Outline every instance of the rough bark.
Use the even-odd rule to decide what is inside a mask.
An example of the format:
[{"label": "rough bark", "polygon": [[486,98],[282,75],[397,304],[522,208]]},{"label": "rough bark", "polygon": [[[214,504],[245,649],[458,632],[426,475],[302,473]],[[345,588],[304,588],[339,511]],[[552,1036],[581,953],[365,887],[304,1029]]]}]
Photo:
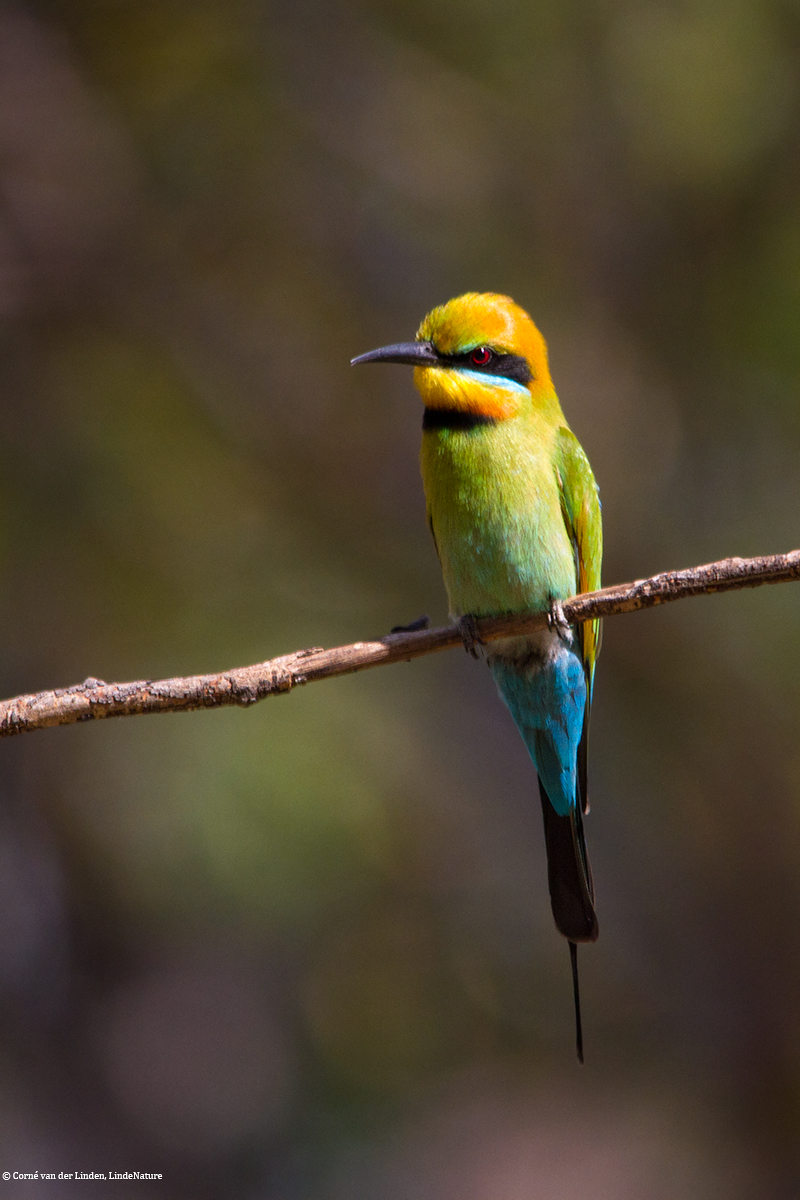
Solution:
[{"label": "rough bark", "polygon": [[[302,684],[411,659],[464,644],[465,632],[458,624],[439,628],[389,634],[377,640],[356,643],[327,650],[320,648],[303,649],[259,664],[207,675],[109,684],[92,677],[72,687],[16,697],[0,703],[0,737],[51,727],[105,718],[236,705],[247,706],[271,695],[283,694]],[[568,624],[639,610],[691,596],[800,579],[800,549],[785,554],[748,559],[732,558],[685,570],[665,572],[652,577],[572,597],[561,606]],[[469,630],[485,642],[539,628],[548,621],[548,614],[532,613],[479,618]]]}]

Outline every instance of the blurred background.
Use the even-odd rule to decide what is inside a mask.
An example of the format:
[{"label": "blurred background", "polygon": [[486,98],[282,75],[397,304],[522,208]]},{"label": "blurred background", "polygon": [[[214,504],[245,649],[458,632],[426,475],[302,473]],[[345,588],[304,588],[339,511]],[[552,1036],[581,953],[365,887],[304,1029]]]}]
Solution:
[{"label": "blurred background", "polygon": [[[210,671],[381,634],[426,612],[442,623],[447,608],[417,472],[421,408],[405,368],[350,372],[350,356],[412,335],[426,310],[464,290],[506,291],[531,312],[548,339],[556,388],[599,479],[606,523],[605,582],[800,545],[800,5],[794,0],[232,0],[1,0],[0,14],[0,688],[4,697],[95,677],[116,680]],[[162,1171],[164,1182],[124,1185],[126,1195],[163,1200],[675,1200],[795,1200],[800,1194],[800,594],[787,584],[607,620],[593,719],[591,841],[602,935],[581,957],[587,1066],[575,1064],[567,947],[551,925],[534,772],[484,666],[456,651],[308,688],[255,707],[49,730],[0,744],[0,1170]],[[3,1184],[9,1196],[80,1196],[87,1184]],[[96,1183],[92,1197],[119,1196],[121,1184]]]}]

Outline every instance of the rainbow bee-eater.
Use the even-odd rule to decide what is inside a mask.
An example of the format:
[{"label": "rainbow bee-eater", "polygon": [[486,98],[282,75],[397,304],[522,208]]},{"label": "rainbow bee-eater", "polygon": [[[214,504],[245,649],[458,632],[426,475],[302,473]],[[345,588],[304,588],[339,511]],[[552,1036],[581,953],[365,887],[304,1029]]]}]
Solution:
[{"label": "rainbow bee-eater", "polygon": [[533,634],[486,643],[485,653],[499,689],[524,740],[538,774],[548,865],[549,890],[556,926],[570,943],[577,1022],[578,1056],[582,1058],[576,943],[595,940],[598,934],[591,872],[584,839],[583,818],[588,809],[586,759],[590,704],[600,631],[598,621],[567,627],[559,606],[568,596],[600,587],[602,528],[597,486],[587,458],[566,422],[550,377],[545,340],[527,313],[505,295],[469,293],[432,310],[423,321],[413,342],[389,345],[356,358],[353,363],[382,362],[411,364],[424,405],[421,465],[429,521],[442,568],[452,616],[463,619],[529,611],[548,613],[548,625]]}]

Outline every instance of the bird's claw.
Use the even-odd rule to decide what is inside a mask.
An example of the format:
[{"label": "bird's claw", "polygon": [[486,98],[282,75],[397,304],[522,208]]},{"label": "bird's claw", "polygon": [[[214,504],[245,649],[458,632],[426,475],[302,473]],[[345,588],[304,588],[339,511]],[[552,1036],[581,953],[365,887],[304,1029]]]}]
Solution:
[{"label": "bird's claw", "polygon": [[459,620],[459,629],[462,641],[467,652],[475,659],[479,657],[477,646],[483,645],[477,625],[475,617],[470,614],[462,616]]},{"label": "bird's claw", "polygon": [[547,615],[548,625],[550,629],[562,637],[567,637],[570,633],[570,626],[566,618],[562,603],[556,600],[552,601]]},{"label": "bird's claw", "polygon": [[397,625],[390,630],[391,634],[400,633],[408,633],[426,630],[430,627],[430,618],[426,613],[415,620],[405,625]]}]

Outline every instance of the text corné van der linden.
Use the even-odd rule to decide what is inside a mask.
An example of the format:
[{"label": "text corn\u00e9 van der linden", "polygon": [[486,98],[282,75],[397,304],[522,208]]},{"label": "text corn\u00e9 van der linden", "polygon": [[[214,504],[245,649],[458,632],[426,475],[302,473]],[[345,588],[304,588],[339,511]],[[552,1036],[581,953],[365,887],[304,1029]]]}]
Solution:
[{"label": "text corn\u00e9 van der linden", "polygon": [[33,1172],[15,1172],[10,1176],[15,1180],[34,1180],[38,1179],[49,1180],[159,1180],[163,1178],[162,1173],[133,1171],[86,1172],[78,1171],[69,1173],[65,1172],[54,1173],[41,1171]]}]

